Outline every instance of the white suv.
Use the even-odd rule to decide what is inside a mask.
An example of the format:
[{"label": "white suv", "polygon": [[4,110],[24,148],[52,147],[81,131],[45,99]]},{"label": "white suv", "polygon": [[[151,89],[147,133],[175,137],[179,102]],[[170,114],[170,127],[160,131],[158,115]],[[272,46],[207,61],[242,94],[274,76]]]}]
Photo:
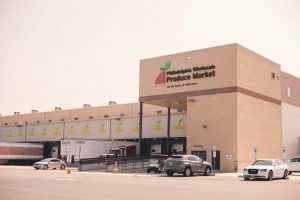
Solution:
[{"label": "white suv", "polygon": [[291,158],[291,159],[287,161],[288,168],[289,170],[289,174],[292,174],[292,172],[300,172],[300,156],[296,156],[298,157]]}]

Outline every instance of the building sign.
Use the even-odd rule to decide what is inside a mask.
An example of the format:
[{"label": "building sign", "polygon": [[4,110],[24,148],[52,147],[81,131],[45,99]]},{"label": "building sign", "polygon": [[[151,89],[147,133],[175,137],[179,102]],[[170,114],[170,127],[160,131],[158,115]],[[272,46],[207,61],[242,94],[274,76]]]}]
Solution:
[{"label": "building sign", "polygon": [[160,71],[161,71],[156,78],[155,83],[156,84],[163,84],[163,85],[167,84],[167,88],[180,87],[188,86],[198,84],[192,80],[207,78],[216,77],[215,65],[202,66],[188,67],[176,70],[170,70],[171,66],[171,61],[167,61],[163,67],[160,67]]}]

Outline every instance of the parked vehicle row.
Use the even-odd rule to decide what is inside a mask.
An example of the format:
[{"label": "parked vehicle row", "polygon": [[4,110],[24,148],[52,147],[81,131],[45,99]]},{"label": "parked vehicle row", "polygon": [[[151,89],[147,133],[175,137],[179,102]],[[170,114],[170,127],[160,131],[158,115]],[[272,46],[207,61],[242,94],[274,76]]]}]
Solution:
[{"label": "parked vehicle row", "polygon": [[[197,156],[193,155],[173,155],[168,158],[160,159],[149,159],[149,166],[147,170],[147,174],[153,171],[157,173],[165,172],[168,176],[173,176],[175,173],[182,174],[187,177],[198,173],[203,174],[207,176],[211,175],[212,169],[212,164],[204,160]],[[257,179],[266,179],[270,181],[276,178],[281,178],[285,179],[294,172],[300,172],[300,156],[292,158],[285,163],[278,159],[261,159],[257,160],[251,165],[244,168],[243,173],[244,180]],[[55,158],[48,158],[35,163],[34,163],[33,167],[36,169],[43,169],[45,170],[49,168],[54,169],[64,169],[67,165],[65,161]]]}]

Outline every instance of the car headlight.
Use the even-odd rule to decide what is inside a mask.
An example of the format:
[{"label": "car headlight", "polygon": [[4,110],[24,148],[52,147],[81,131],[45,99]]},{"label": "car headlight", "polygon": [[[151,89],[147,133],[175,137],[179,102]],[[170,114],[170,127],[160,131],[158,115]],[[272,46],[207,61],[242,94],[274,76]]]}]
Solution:
[{"label": "car headlight", "polygon": [[267,172],[267,169],[260,169],[260,172]]}]

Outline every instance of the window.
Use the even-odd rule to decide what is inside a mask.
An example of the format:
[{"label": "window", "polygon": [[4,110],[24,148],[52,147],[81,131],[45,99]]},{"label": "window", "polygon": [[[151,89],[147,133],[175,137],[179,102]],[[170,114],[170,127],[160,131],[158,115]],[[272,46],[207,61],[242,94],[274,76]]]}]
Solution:
[{"label": "window", "polygon": [[64,122],[65,120],[63,117],[60,121]]},{"label": "window", "polygon": [[93,116],[89,116],[89,119],[92,120],[93,118]]},{"label": "window", "polygon": [[78,120],[78,117],[75,117],[74,120]]},{"label": "window", "polygon": [[288,97],[292,97],[292,88],[290,87],[288,87]]},{"label": "window", "polygon": [[121,118],[125,117],[125,115],[126,114],[122,113],[120,115]]},{"label": "window", "polygon": [[189,156],[188,159],[190,161],[196,161],[196,160],[195,156]]},{"label": "window", "polygon": [[5,127],[6,126],[9,124],[5,123]]},{"label": "window", "polygon": [[106,114],[105,116],[104,114],[104,118],[108,118],[110,116]]},{"label": "window", "polygon": [[162,115],[162,111],[161,110],[157,110],[159,111],[156,111],[157,116],[158,115]]},{"label": "window", "polygon": [[50,120],[49,118],[48,122],[52,122],[51,118]]},{"label": "window", "polygon": [[36,123],[40,123],[40,121],[36,121]]},{"label": "window", "polygon": [[272,75],[272,79],[275,79],[275,73],[273,71],[271,77]]}]

